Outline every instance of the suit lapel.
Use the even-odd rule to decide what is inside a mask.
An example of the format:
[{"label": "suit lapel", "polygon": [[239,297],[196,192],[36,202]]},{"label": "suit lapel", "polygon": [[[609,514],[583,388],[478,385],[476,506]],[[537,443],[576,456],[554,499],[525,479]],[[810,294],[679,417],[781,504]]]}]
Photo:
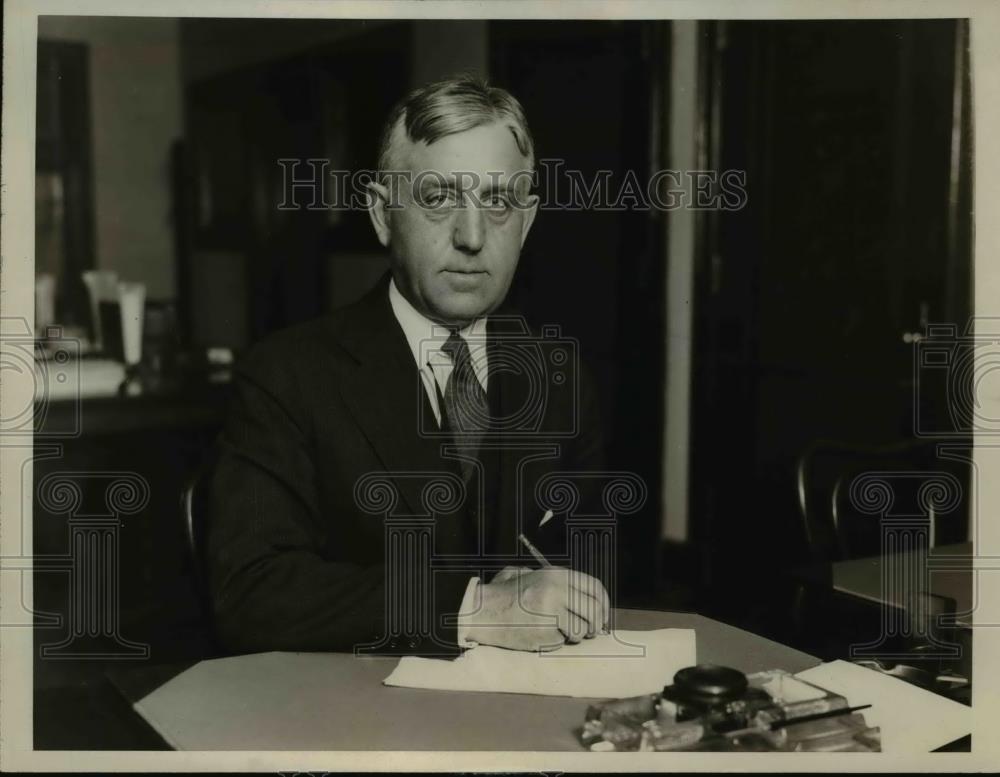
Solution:
[{"label": "suit lapel", "polygon": [[503,496],[507,487],[504,465],[507,459],[496,447],[501,441],[502,424],[497,420],[502,418],[505,392],[505,381],[500,366],[497,334],[493,318],[487,320],[487,362],[488,366],[487,399],[491,421],[491,427],[484,440],[484,447],[480,454],[484,470],[486,487],[483,500],[484,518],[482,527],[483,549],[487,554],[498,552],[505,512],[505,501]]},{"label": "suit lapel", "polygon": [[[343,377],[341,387],[343,398],[411,514],[425,514],[422,496],[427,477],[405,477],[409,473],[449,473],[461,477],[457,461],[441,457],[441,446],[449,441],[440,434],[407,340],[393,313],[388,298],[389,274],[351,310],[335,336],[359,364]],[[490,317],[487,327],[487,353],[489,368],[487,399],[494,424],[482,456],[487,480],[483,503],[487,518],[485,542],[487,553],[516,554],[517,517],[516,468],[521,457],[529,452],[518,448],[519,436],[505,433],[532,400],[532,385],[540,366],[533,349],[524,345],[525,336],[519,319],[498,315]],[[464,511],[437,518],[443,552],[461,552],[466,543],[462,538]],[[497,446],[514,447],[510,450],[497,450]]]},{"label": "suit lapel", "polygon": [[437,430],[434,416],[411,352],[401,329],[392,312],[387,291],[389,275],[387,275],[351,312],[349,326],[342,329],[341,342],[359,362],[356,369],[344,377],[342,384],[343,398],[386,471],[394,481],[411,514],[425,514],[422,494],[428,478],[406,476],[412,473],[458,473],[457,465],[440,454],[441,438],[426,434],[424,430]]}]

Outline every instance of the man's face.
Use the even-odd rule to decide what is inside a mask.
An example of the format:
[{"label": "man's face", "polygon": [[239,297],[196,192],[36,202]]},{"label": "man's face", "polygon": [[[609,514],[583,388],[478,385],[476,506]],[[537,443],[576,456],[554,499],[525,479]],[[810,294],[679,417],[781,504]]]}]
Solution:
[{"label": "man's face", "polygon": [[[390,184],[392,208],[384,207],[388,190],[380,186],[381,202],[373,207],[372,219],[380,239],[391,250],[393,277],[401,293],[426,317],[444,324],[461,326],[496,309],[506,296],[518,262],[520,251],[537,208],[537,197],[528,197],[527,161],[519,151],[509,127],[496,122],[442,138],[430,145],[412,142],[397,128],[394,162],[410,175]],[[508,190],[512,182],[517,191]]]}]

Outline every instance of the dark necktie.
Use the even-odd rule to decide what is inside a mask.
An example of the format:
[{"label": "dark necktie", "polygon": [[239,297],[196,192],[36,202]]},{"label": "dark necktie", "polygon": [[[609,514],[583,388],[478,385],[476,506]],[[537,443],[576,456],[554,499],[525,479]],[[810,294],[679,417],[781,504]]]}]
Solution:
[{"label": "dark necktie", "polygon": [[468,481],[474,469],[473,463],[463,457],[476,457],[482,438],[490,424],[489,409],[486,395],[476,375],[468,345],[457,330],[453,330],[442,349],[450,356],[453,366],[443,397],[442,426],[451,432],[462,456],[461,465],[464,479]]}]

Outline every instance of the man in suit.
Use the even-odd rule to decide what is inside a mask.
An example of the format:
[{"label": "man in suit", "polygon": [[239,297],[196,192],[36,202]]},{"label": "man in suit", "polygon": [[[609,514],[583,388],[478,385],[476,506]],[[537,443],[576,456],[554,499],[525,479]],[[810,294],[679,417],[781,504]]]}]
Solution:
[{"label": "man in suit", "polygon": [[[610,600],[599,577],[574,568],[566,537],[566,517],[596,501],[587,477],[603,469],[596,399],[570,342],[529,331],[521,318],[501,308],[539,203],[529,191],[534,149],[522,108],[510,94],[475,79],[458,77],[417,90],[395,108],[387,123],[369,209],[376,236],[389,251],[391,272],[360,301],[323,318],[279,332],[254,347],[235,372],[234,398],[211,483],[208,558],[217,635],[229,650],[375,650],[448,656],[478,642],[525,650],[551,649],[592,636],[607,625]],[[517,537],[522,533],[562,565],[539,569]],[[567,503],[565,488],[573,475],[584,483]],[[543,520],[539,495],[554,507],[555,518]]]}]

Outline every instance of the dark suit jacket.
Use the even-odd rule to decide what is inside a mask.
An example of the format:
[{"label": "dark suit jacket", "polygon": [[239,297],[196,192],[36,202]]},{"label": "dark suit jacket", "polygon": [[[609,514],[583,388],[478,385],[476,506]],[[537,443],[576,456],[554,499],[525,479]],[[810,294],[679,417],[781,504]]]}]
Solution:
[{"label": "dark suit jacket", "polygon": [[[388,275],[359,302],[317,320],[279,332],[254,347],[240,363],[234,377],[234,397],[209,489],[208,565],[217,636],[230,651],[373,649],[443,655],[457,653],[454,618],[471,575],[488,575],[507,564],[534,565],[515,539],[522,530],[557,561],[566,554],[564,510],[539,530],[538,523],[546,503],[571,509],[550,473],[601,470],[602,458],[596,400],[571,343],[548,335],[534,337],[515,319],[492,315],[486,331],[489,360],[488,400],[495,423],[483,444],[476,475],[461,496],[461,471],[436,423],[410,349],[388,302]],[[574,509],[581,510],[596,496],[584,488]],[[399,553],[415,549],[424,561],[404,561]],[[414,589],[431,586],[425,606]]]}]

